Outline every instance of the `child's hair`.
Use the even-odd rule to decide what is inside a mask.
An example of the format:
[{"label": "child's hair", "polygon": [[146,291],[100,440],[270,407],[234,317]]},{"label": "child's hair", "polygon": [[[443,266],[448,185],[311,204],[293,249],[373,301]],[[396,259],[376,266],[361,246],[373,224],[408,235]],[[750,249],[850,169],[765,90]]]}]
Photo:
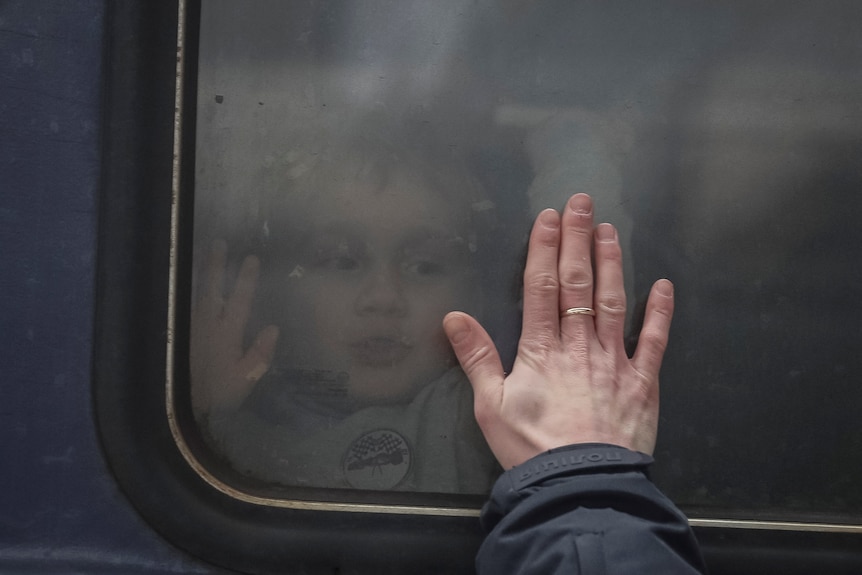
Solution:
[{"label": "child's hair", "polygon": [[345,127],[337,133],[318,134],[311,142],[304,142],[288,150],[271,169],[270,185],[264,190],[263,215],[260,240],[265,247],[264,254],[280,258],[286,256],[311,223],[302,218],[303,206],[320,199],[318,195],[336,189],[348,189],[362,184],[381,190],[400,173],[408,173],[419,180],[451,206],[453,215],[462,218],[470,234],[467,240],[471,252],[475,254],[488,245],[497,228],[496,207],[478,180],[467,167],[464,151],[455,143],[446,141],[431,133],[428,127],[406,123],[394,126],[376,116]]}]

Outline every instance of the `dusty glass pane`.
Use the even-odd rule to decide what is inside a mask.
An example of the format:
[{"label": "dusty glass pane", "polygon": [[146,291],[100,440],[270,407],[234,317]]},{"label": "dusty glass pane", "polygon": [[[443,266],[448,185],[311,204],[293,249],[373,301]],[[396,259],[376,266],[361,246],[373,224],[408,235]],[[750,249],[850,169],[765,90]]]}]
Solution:
[{"label": "dusty glass pane", "polygon": [[[257,196],[260,217],[252,244],[236,257],[243,258],[235,285],[224,294],[222,272],[227,252],[220,241],[212,249],[209,277],[196,317],[212,327],[198,333],[203,385],[218,384],[200,396],[201,416],[212,443],[236,469],[255,478],[287,485],[480,493],[487,490],[495,474],[495,463],[473,418],[471,389],[442,331],[442,317],[456,308],[480,317],[498,307],[500,266],[512,266],[512,258],[498,260],[501,233],[494,202],[448,142],[435,142],[426,128],[399,120],[391,129],[384,115],[344,118],[336,129],[294,138],[281,150]],[[516,303],[510,292],[510,315]]]},{"label": "dusty glass pane", "polygon": [[860,241],[862,162],[862,8],[852,1],[735,2],[643,1],[608,3],[567,1],[231,2],[223,0],[203,3],[198,88],[195,206],[195,318],[192,336],[192,393],[198,419],[213,449],[240,473],[278,485],[466,493],[484,493],[497,472],[471,417],[469,387],[443,342],[440,321],[448,309],[466,309],[484,320],[510,363],[517,336],[519,270],[529,221],[542,207],[559,207],[574,190],[593,194],[599,220],[617,224],[624,245],[632,322],[652,280],[669,276],[677,286],[677,314],[663,374],[662,418],[653,477],[681,506],[713,516],[821,518],[862,523],[862,427],[857,422],[862,335]]}]

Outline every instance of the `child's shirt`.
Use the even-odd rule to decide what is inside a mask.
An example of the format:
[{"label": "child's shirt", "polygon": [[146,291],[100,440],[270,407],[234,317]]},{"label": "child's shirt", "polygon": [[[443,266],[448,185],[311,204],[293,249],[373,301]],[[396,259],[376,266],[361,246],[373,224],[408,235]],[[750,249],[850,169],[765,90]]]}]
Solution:
[{"label": "child's shirt", "polygon": [[[486,494],[501,471],[474,420],[472,388],[460,368],[453,368],[421,390],[409,404],[369,406],[342,418],[333,414],[317,413],[284,397],[288,385],[267,385],[230,418],[209,427],[217,448],[238,472],[256,479],[291,486]],[[282,406],[275,417],[273,406]]]}]

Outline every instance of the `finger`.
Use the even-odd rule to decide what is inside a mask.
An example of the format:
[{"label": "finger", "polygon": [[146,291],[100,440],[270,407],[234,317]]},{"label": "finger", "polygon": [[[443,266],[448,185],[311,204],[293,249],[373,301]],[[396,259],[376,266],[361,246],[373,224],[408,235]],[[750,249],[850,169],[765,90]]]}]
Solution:
[{"label": "finger", "polygon": [[529,242],[527,259],[524,276],[524,303],[522,335],[520,346],[544,346],[549,339],[556,341],[559,335],[559,282],[557,265],[559,252],[560,232],[560,216],[555,210],[547,209],[539,214],[533,226]]},{"label": "finger", "polygon": [[253,390],[254,386],[271,366],[279,331],[275,326],[269,326],[260,332],[251,346],[235,366],[231,369],[232,376],[219,379],[217,384],[218,388],[210,391],[209,405],[204,406],[199,409],[212,414],[222,414],[231,412],[238,408]]},{"label": "finger", "polygon": [[474,318],[462,312],[451,312],[443,319],[443,327],[458,360],[463,370],[469,379],[474,390],[476,416],[480,426],[486,421],[489,408],[500,405],[502,398],[503,384],[505,376],[500,358],[496,347],[488,334]]},{"label": "finger", "polygon": [[239,364],[239,372],[243,377],[244,381],[249,387],[254,385],[269,369],[272,363],[279,334],[279,330],[275,325],[270,325],[263,329],[257,336],[251,346],[246,352]]},{"label": "finger", "polygon": [[663,279],[655,283],[648,298],[643,327],[640,334],[636,350],[631,362],[635,369],[650,378],[657,378],[667,344],[674,306],[674,294],[673,285],[669,280]]},{"label": "finger", "polygon": [[596,228],[594,248],[595,254],[595,286],[594,297],[596,309],[595,326],[598,339],[603,348],[609,353],[624,354],[624,333],[626,313],[626,302],[621,251],[616,230],[611,224],[603,223]]},{"label": "finger", "polygon": [[[576,307],[594,307],[593,291],[593,275],[591,259],[591,252],[593,236],[592,198],[585,194],[576,194],[570,198],[563,212],[562,219],[562,235],[559,264],[560,297],[557,312]],[[585,315],[579,316],[566,316],[565,322],[592,322],[592,317]]]},{"label": "finger", "polygon": [[208,317],[215,317],[220,314],[223,303],[223,284],[226,265],[227,251],[226,243],[222,240],[214,241],[207,259],[206,266],[206,272],[203,296],[201,303],[204,310]]},{"label": "finger", "polygon": [[247,256],[244,260],[235,284],[233,292],[226,303],[224,317],[226,328],[241,336],[249,317],[252,302],[256,289],[260,264],[258,258],[254,256]]}]

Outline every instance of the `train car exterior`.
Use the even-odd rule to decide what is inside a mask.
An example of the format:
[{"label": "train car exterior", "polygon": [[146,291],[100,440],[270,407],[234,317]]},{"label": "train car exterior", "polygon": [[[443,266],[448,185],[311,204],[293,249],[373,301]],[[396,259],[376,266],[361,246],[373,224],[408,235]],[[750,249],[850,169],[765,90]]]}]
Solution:
[{"label": "train car exterior", "polygon": [[[382,2],[361,8],[337,2],[187,2],[11,0],[0,4],[0,240],[3,391],[0,495],[0,573],[469,573],[482,535],[476,518],[483,498],[472,486],[390,492],[349,475],[361,467],[380,482],[384,469],[408,469],[403,446],[365,464],[354,441],[342,464],[349,488],[240,476],[210,443],[192,404],[191,316],[206,249],[217,236],[229,239],[228,267],[268,248],[275,218],[251,216],[252,190],[280,164],[294,170],[297,151],[317,145],[314,135],[355,121],[332,109],[368,106],[373,121],[393,110],[437,127],[462,151],[481,188],[519,197],[509,209],[497,195],[473,203],[496,208],[515,264],[523,233],[517,222],[539,202],[553,202],[561,178],[611,190],[606,198],[634,250],[634,293],[657,272],[682,279],[681,318],[665,370],[664,413],[654,479],[691,517],[712,573],[862,573],[862,512],[858,374],[860,331],[857,215],[862,215],[862,150],[860,9],[852,2],[655,2],[597,6],[581,3],[450,2],[438,13],[419,2]],[[500,320],[499,333],[506,350],[515,346],[517,321]],[[508,291],[488,300],[516,309]],[[491,280],[514,274],[493,267]],[[285,137],[304,142],[287,151]]]}]

